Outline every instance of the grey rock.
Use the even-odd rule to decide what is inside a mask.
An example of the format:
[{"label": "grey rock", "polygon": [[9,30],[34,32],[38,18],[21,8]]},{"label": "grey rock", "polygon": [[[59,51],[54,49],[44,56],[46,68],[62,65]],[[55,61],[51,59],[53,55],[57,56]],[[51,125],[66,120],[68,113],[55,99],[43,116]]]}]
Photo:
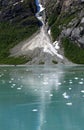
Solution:
[{"label": "grey rock", "polygon": [[[9,21],[11,21],[13,23],[24,21],[24,19],[30,18],[28,19],[30,20],[26,20],[28,21],[23,23],[24,25],[28,25],[29,23],[29,25],[35,23],[33,24],[38,24],[38,19],[36,22],[35,14],[36,12],[36,7],[34,1],[35,0],[30,1],[26,1],[24,0],[22,3],[21,0],[0,0],[0,22]],[[32,21],[32,18],[31,17],[34,17]],[[35,20],[34,23],[33,20],[34,20]]]},{"label": "grey rock", "polygon": [[71,33],[73,29],[74,28],[68,28],[62,31],[63,35],[68,37],[68,35],[69,37]]},{"label": "grey rock", "polygon": [[80,36],[80,28],[75,28],[72,32],[71,37],[74,38],[79,38]]},{"label": "grey rock", "polygon": [[78,41],[80,44],[84,44],[84,36],[80,38],[79,37]]},{"label": "grey rock", "polygon": [[81,23],[84,23],[84,16],[81,20]]}]

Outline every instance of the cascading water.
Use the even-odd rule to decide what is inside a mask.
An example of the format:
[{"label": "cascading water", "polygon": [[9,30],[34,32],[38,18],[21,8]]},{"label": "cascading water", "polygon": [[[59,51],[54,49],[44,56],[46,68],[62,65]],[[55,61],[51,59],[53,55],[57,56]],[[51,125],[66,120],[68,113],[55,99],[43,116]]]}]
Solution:
[{"label": "cascading water", "polygon": [[44,24],[43,17],[43,13],[45,9],[44,7],[43,9],[42,3],[41,5],[39,0],[35,0],[36,5],[37,9],[36,18],[37,16],[37,18],[40,22],[41,24],[42,22],[42,26]]},{"label": "cascading water", "polygon": [[[64,61],[64,57],[60,54],[58,53],[60,48],[58,43],[56,40],[53,44],[51,41],[49,35],[47,31],[47,28],[45,22],[45,9],[42,5],[40,0],[35,0],[36,5],[37,7],[37,11],[36,16],[40,23],[41,23],[40,26],[41,24],[39,31],[39,33],[36,33],[29,41],[29,39],[22,44],[20,44],[20,47],[17,46],[11,51],[15,52],[12,56],[19,55],[26,55],[30,57],[31,57],[32,60],[27,63],[28,64],[51,64],[62,62]],[[20,50],[16,52],[17,49],[17,48],[21,48]]]},{"label": "cascading water", "polygon": [[[36,5],[37,7],[37,11],[36,16],[38,20],[42,23],[41,33],[43,33],[43,39],[42,39],[44,43],[44,40],[46,40],[47,46],[45,47],[44,45],[43,49],[44,47],[44,52],[50,53],[52,56],[56,55],[58,57],[62,60],[63,60],[63,56],[57,53],[57,51],[59,48],[57,40],[55,43],[54,41],[54,47],[50,42],[50,40],[48,34],[51,34],[46,31],[45,30],[46,26],[45,28],[45,20],[44,22],[45,16],[45,9],[42,5],[40,1],[41,0],[35,0]],[[47,29],[46,28],[46,30],[47,30]],[[57,50],[56,51],[56,49],[57,49]]]}]

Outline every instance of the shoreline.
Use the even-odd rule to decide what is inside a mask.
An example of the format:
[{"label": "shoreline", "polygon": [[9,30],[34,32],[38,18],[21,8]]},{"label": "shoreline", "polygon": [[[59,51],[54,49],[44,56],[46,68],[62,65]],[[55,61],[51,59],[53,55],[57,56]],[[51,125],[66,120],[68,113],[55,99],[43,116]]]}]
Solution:
[{"label": "shoreline", "polygon": [[47,65],[35,65],[37,64],[28,65],[22,64],[24,65],[8,65],[2,64],[4,65],[0,65],[0,67],[67,67],[65,66],[69,67],[80,66],[84,67],[84,65],[80,64],[68,64],[70,65],[66,64],[55,64],[49,65],[51,64]]}]

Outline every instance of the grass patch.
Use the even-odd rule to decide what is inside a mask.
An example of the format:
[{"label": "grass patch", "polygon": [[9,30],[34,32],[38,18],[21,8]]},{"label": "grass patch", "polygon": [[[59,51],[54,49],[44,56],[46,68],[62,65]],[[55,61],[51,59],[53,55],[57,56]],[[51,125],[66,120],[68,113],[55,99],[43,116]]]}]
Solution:
[{"label": "grass patch", "polygon": [[80,64],[84,64],[84,49],[79,47],[67,38],[65,38],[62,40],[64,49],[64,53],[67,58],[74,63]]},{"label": "grass patch", "polygon": [[56,39],[60,34],[62,30],[63,26],[66,26],[70,23],[68,22],[72,22],[70,21],[75,18],[76,14],[66,15],[68,16],[63,16],[63,14],[59,16],[58,17],[56,21],[55,21],[51,27],[51,34],[54,42]]},{"label": "grass patch", "polygon": [[54,23],[51,28],[51,34],[54,42],[59,35],[60,35],[61,31],[62,30],[58,28],[60,27],[55,23]]},{"label": "grass patch", "polygon": [[46,64],[44,63],[46,62],[42,61],[38,63],[40,64],[38,65],[41,65]]},{"label": "grass patch", "polygon": [[[5,64],[12,64],[16,63],[14,64],[26,63],[27,61],[28,60],[22,57],[16,58],[10,58],[8,57],[10,53],[9,52],[10,49],[23,40],[27,39],[28,38],[37,31],[38,27],[39,26],[34,25],[24,26],[18,24],[14,25],[6,22],[2,23],[0,23],[0,64],[4,63]],[[20,60],[22,61],[19,61]]]},{"label": "grass patch", "polygon": [[49,17],[48,22],[49,26],[52,26],[55,22],[57,18],[57,15],[55,13],[53,14]]},{"label": "grass patch", "polygon": [[52,59],[52,63],[57,64],[57,61],[53,60]]},{"label": "grass patch", "polygon": [[1,58],[0,60],[0,64],[7,64],[11,65],[14,64],[12,65],[24,64],[30,61],[32,59],[28,58],[24,57],[25,56],[21,56],[19,57],[13,57]]},{"label": "grass patch", "polygon": [[69,15],[65,15],[64,17],[62,16],[61,20],[57,21],[62,25],[68,25],[70,21],[71,23],[72,19],[74,19],[76,16],[76,14],[71,14]]}]

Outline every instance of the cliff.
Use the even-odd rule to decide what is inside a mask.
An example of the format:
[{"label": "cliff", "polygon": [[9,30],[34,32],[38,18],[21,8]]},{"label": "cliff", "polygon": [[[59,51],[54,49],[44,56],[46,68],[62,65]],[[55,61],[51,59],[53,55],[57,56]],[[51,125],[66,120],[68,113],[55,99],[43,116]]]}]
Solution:
[{"label": "cliff", "polygon": [[46,21],[48,22],[49,26],[51,29],[51,34],[53,38],[53,41],[58,40],[60,40],[61,47],[64,48],[64,53],[67,58],[73,62],[80,64],[84,64],[84,32],[84,0],[47,0],[45,1],[46,13]]},{"label": "cliff", "polygon": [[37,21],[35,17],[36,8],[34,0],[0,0],[0,22],[6,22],[4,21],[8,22],[7,21],[11,23],[15,23],[16,24],[18,22],[20,22],[21,25],[29,25],[27,26],[37,24]]},{"label": "cliff", "polygon": [[9,57],[10,53],[10,49],[23,40],[28,38],[35,33],[38,29],[38,21],[35,16],[36,10],[35,1],[33,0],[0,0],[0,64],[22,64],[28,61],[29,59],[24,58],[24,56],[22,56],[18,58]]},{"label": "cliff", "polygon": [[[78,64],[84,64],[84,0],[41,0],[39,4],[40,4],[39,8],[42,7],[41,3],[42,3],[45,10],[44,12],[39,14],[38,19],[43,20],[41,23],[40,33],[36,35],[34,35],[30,41],[23,42],[23,44],[17,44],[20,43],[24,40],[24,41],[35,34],[39,28],[38,23],[39,25],[38,20],[35,16],[36,12],[37,8],[36,10],[35,0],[0,0],[0,64],[23,64],[27,62],[31,63],[31,64],[35,63],[39,64],[40,63],[46,63],[48,60],[47,64],[51,63],[52,61],[64,63],[67,61],[65,57],[71,61]],[[54,43],[52,45],[49,35],[51,34]],[[27,48],[23,49],[24,47],[24,43],[26,44]],[[56,50],[56,46],[59,46],[60,49]],[[14,51],[12,52],[13,49],[10,48],[14,48]],[[46,24],[47,26],[48,24],[48,30],[47,28]],[[31,49],[31,44],[33,49]],[[22,55],[17,55],[18,53]],[[50,61],[51,58],[51,62]]]}]

